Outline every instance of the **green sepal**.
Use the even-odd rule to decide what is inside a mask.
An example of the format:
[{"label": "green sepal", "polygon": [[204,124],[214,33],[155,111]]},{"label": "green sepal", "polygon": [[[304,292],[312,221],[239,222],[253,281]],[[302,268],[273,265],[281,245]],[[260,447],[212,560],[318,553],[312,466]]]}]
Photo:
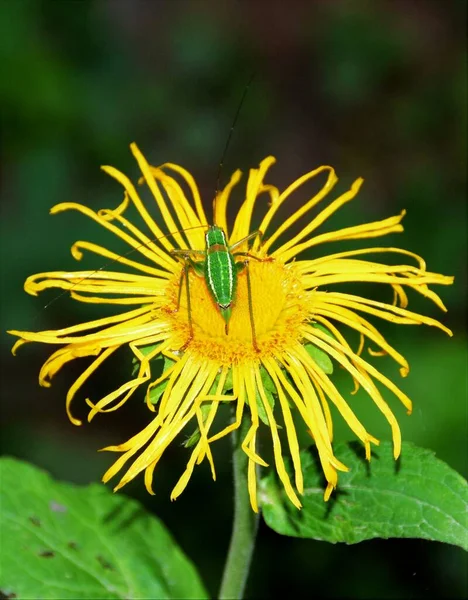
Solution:
[{"label": "green sepal", "polygon": [[[139,351],[145,356],[146,356],[152,352],[162,344],[160,343],[155,344],[144,346],[139,347]],[[132,366],[133,364],[132,376],[136,375],[140,365],[140,361],[133,353],[132,358]],[[161,355],[157,355],[151,362],[153,372],[153,366],[157,364],[158,361],[162,359]]]},{"label": "green sepal", "polygon": [[[258,415],[260,419],[265,425],[269,426],[269,421],[264,407],[263,402],[257,389],[256,394],[256,399],[257,403]],[[265,395],[272,410],[274,409],[275,401],[275,397],[268,389],[264,389]],[[278,424],[277,427],[281,427]]]},{"label": "green sepal", "polygon": [[[276,387],[273,381],[268,373],[263,366],[260,369],[261,378],[265,394],[265,395],[272,410],[274,409],[275,401],[275,395],[277,395]],[[263,402],[258,390],[256,390],[256,399],[258,415],[260,419],[264,424],[268,426],[269,424],[268,418],[264,407]],[[246,404],[249,405],[248,397],[246,395]]]},{"label": "green sepal", "polygon": [[[266,397],[272,410],[274,409],[275,401],[275,396],[277,392],[275,384],[265,369],[261,367],[260,373]],[[268,418],[260,395],[257,390],[256,397],[257,407],[259,418],[265,425],[269,425]],[[196,444],[200,438],[200,432],[198,426],[184,443],[184,447],[189,448]],[[223,387],[222,393],[226,393],[232,391],[233,387],[232,370],[230,369],[226,377],[225,383]],[[209,396],[215,394],[219,382],[220,374],[218,374],[213,383],[209,392]],[[201,408],[203,417],[205,420],[210,408],[211,404],[203,404]],[[249,405],[248,399],[246,397],[246,404]],[[282,426],[277,425],[279,429]]]},{"label": "green sepal", "polygon": [[[198,442],[200,438],[200,431],[198,425],[192,433],[183,444],[186,448],[190,448]],[[232,390],[232,375],[230,369],[226,378],[225,384],[221,393]],[[221,374],[218,374],[215,379],[207,395],[214,395],[216,392]],[[207,416],[211,407],[211,403],[201,404],[201,410],[204,421]],[[228,383],[228,379],[230,380]]]},{"label": "green sepal", "polygon": [[[166,370],[170,368],[175,364],[174,360],[164,355],[157,358],[152,365],[152,379],[155,380],[159,378]],[[171,378],[166,378],[158,384],[152,388],[149,393],[149,398],[150,402],[154,405],[158,403],[164,392]]]},{"label": "green sepal", "polygon": [[[229,369],[229,370],[227,374],[224,386],[224,391],[232,391],[233,389],[233,382],[232,369]],[[217,376],[216,380],[216,384],[219,380],[219,376]]]},{"label": "green sepal", "polygon": [[333,364],[328,354],[311,343],[306,343],[304,346],[306,350],[309,355],[317,365],[325,374],[330,375],[333,373]]},{"label": "green sepal", "polygon": [[[304,344],[304,346],[307,352],[317,365],[325,374],[330,375],[333,373],[333,363],[330,357],[327,353],[316,346],[312,342],[308,342]],[[317,323],[313,323],[312,327],[318,329],[329,336],[334,337],[328,329],[322,325]]]},{"label": "green sepal", "polygon": [[[160,354],[150,361],[151,367],[151,380],[154,381],[158,379],[166,370],[175,364],[174,360],[164,355]],[[151,389],[149,395],[150,402],[154,405],[158,403],[169,381],[169,377]],[[161,345],[160,343],[156,344],[139,347],[139,349],[144,356],[146,356],[152,352]],[[133,358],[133,370],[132,375],[135,376],[141,363],[135,355]]]},{"label": "green sepal", "polygon": [[311,324],[314,328],[318,329],[330,337],[334,338],[334,336],[331,331],[321,324],[319,323],[313,323]]},{"label": "green sepal", "polygon": [[262,366],[260,369],[260,373],[263,386],[266,392],[268,390],[270,393],[276,396],[278,395],[277,389],[275,384],[273,380],[265,368]]},{"label": "green sepal", "polygon": [[[200,439],[201,434],[198,425],[193,432],[186,440],[183,445],[187,448],[190,448],[197,444]],[[211,409],[211,404],[202,404],[200,408],[202,415],[203,422],[206,419]]]}]

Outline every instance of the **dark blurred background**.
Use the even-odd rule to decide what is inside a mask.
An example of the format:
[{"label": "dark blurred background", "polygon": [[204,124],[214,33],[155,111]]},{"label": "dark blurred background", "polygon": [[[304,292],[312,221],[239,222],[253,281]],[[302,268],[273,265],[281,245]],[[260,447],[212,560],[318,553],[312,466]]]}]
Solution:
[{"label": "dark blurred background", "polygon": [[[450,312],[444,316],[427,301],[409,305],[441,320],[456,332],[452,340],[434,328],[382,327],[389,340],[407,357],[413,370],[400,386],[413,397],[415,408],[411,418],[390,398],[407,440],[428,448],[466,476],[468,471],[467,433],[466,272],[466,4],[464,0],[197,1],[119,0],[2,0],[0,7],[0,85],[2,126],[1,329],[48,329],[93,318],[104,312],[61,298],[46,310],[41,309],[56,293],[33,299],[22,292],[23,279],[34,272],[102,266],[98,259],[76,264],[68,248],[78,238],[113,244],[78,212],[49,217],[49,208],[60,201],[80,201],[96,209],[118,205],[123,193],[117,184],[99,170],[100,164],[112,164],[135,179],[139,172],[127,146],[134,140],[154,165],[169,160],[183,165],[195,175],[209,209],[215,188],[218,165],[240,97],[252,72],[256,73],[238,121],[221,176],[224,183],[235,168],[249,169],[270,153],[279,159],[269,179],[280,187],[322,163],[335,166],[343,188],[359,175],[367,179],[360,197],[334,218],[333,228],[388,217],[406,207],[405,233],[385,241],[417,252],[427,259],[429,270],[456,275],[454,287],[438,288]],[[462,550],[419,540],[371,541],[351,547],[284,538],[261,526],[247,597],[304,597],[401,598],[464,597],[467,593],[467,563]],[[9,353],[12,339],[2,333],[2,452],[28,460],[63,479],[81,483],[98,481],[114,456],[95,453],[98,448],[127,439],[147,423],[147,412],[139,398],[112,415],[104,415],[79,429],[68,422],[63,408],[66,391],[84,364],[67,366],[48,391],[37,387],[37,373],[49,350],[43,346],[26,346],[14,360]],[[141,477],[123,491],[140,499],[164,521],[199,568],[213,596],[217,591],[231,526],[230,448],[228,441],[214,449],[219,481],[212,484],[206,464],[197,471],[181,498],[171,504],[168,495],[187,459],[187,451],[177,446],[167,453],[157,471],[155,499],[145,493]],[[129,357],[103,370],[84,393],[96,399],[116,387],[115,379],[129,377]],[[369,401],[362,396],[362,417],[369,431],[386,440],[391,434]],[[350,439],[349,432],[337,417],[336,439]],[[395,378],[398,370],[384,358],[378,367]],[[75,404],[78,416],[86,415],[82,397]]]}]

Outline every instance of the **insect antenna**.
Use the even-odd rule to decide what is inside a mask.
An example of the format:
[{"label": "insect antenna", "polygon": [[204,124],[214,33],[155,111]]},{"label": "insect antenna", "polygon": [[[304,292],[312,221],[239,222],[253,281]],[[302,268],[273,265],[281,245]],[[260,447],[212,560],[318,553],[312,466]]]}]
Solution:
[{"label": "insect antenna", "polygon": [[256,75],[256,72],[253,72],[250,77],[249,80],[244,88],[242,96],[239,103],[232,123],[229,132],[221,157],[218,167],[216,182],[215,200],[219,192],[221,173],[229,146],[231,141],[234,130],[236,125],[243,105],[247,95],[249,89]]},{"label": "insect antenna", "polygon": [[[92,278],[96,274],[122,259],[127,257],[140,248],[145,246],[150,242],[154,242],[181,232],[199,228],[207,226],[201,225],[175,231],[153,239],[146,243],[142,243],[139,247],[134,248],[114,259],[108,262],[77,281],[69,288],[63,291],[42,307],[42,312],[46,310],[64,296],[70,293],[74,288],[88,279]],[[218,167],[216,182],[215,199],[219,192],[221,174],[228,148],[229,148],[233,133],[236,125],[243,105],[249,89],[257,73],[253,71],[244,89],[228,134]]]},{"label": "insect antenna", "polygon": [[106,269],[111,265],[118,262],[122,259],[127,257],[137,251],[141,248],[146,246],[150,243],[155,242],[168,237],[173,236],[179,233],[195,229],[206,228],[206,225],[201,225],[197,226],[194,226],[174,231],[164,235],[154,238],[145,243],[140,244],[139,246],[135,247],[102,265],[97,269],[88,274],[88,275],[77,281],[69,288],[63,291],[42,307],[42,312],[47,309],[65,295],[69,294],[76,286],[91,278],[96,274]]}]

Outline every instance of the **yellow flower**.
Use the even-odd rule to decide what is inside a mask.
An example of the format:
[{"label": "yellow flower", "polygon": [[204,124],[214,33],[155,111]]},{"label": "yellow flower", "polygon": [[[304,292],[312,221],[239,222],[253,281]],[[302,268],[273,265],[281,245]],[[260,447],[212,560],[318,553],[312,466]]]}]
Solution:
[{"label": "yellow flower", "polygon": [[[225,230],[230,246],[252,233],[253,212],[262,213],[258,228],[264,233],[235,248],[249,267],[239,274],[237,292],[227,335],[223,318],[212,298],[204,278],[189,270],[192,337],[182,263],[171,251],[177,248],[203,250],[208,222],[194,178],[180,166],[168,163],[156,168],[149,165],[135,144],[130,147],[142,172],[141,184],[147,184],[166,227],[161,229],[152,218],[129,179],[111,166],[102,168],[124,187],[124,201],[115,209],[95,212],[77,203],[63,203],[52,208],[52,215],[70,209],[83,213],[129,244],[133,251],[121,257],[98,245],[83,241],[76,242],[71,251],[78,261],[86,250],[133,269],[133,274],[111,271],[46,272],[29,277],[24,288],[31,295],[52,287],[68,290],[73,298],[85,302],[129,305],[130,309],[120,314],[54,331],[31,332],[9,331],[20,338],[12,350],[29,341],[60,345],[42,367],[38,381],[45,387],[65,363],[80,357],[95,357],[67,392],[66,409],[72,423],[81,424],[69,411],[77,391],[107,358],[123,346],[130,346],[138,366],[133,378],[98,401],[87,400],[90,420],[97,414],[120,408],[141,385],[145,385],[147,407],[156,414],[146,427],[127,442],[104,449],[122,454],[103,476],[104,483],[126,467],[116,490],[144,471],[146,487],[151,494],[154,468],[171,442],[193,421],[199,432],[190,439],[191,453],[187,466],[170,496],[174,500],[184,489],[196,465],[207,459],[216,478],[211,444],[237,429],[248,413],[251,425],[241,445],[248,458],[248,485],[252,508],[257,511],[256,465],[267,466],[255,444],[262,422],[270,429],[276,471],[291,502],[299,508],[303,482],[296,423],[301,419],[314,440],[326,480],[325,500],[337,484],[337,472],[348,470],[333,454],[330,403],[336,407],[365,448],[368,460],[377,439],[366,430],[317,358],[317,353],[328,356],[351,375],[356,387],[362,386],[390,424],[396,457],[400,454],[401,440],[399,425],[377,384],[392,392],[411,412],[411,401],[398,387],[361,356],[366,342],[379,348],[372,355],[389,355],[398,363],[402,377],[410,371],[406,359],[393,348],[364,314],[400,324],[423,324],[435,326],[451,335],[450,330],[436,320],[407,310],[406,288],[410,288],[446,310],[438,295],[429,289],[428,284],[451,284],[454,278],[428,272],[423,259],[410,251],[382,246],[346,251],[300,260],[300,253],[328,242],[380,237],[403,230],[401,223],[404,213],[387,219],[324,233],[316,233],[323,223],[357,194],[364,180],[358,178],[349,189],[319,212],[312,212],[333,188],[338,180],[332,167],[322,166],[300,177],[283,191],[263,181],[275,159],[269,156],[248,174],[245,196],[231,229],[227,223],[227,207],[231,192],[242,176],[238,170],[214,201],[213,222]],[[347,293],[332,291],[334,283],[365,282],[388,284],[393,289],[393,302],[386,303]],[[321,190],[299,208],[287,210],[296,190],[321,174],[327,178]],[[235,421],[220,430],[215,430],[215,416],[223,401],[235,407]],[[148,229],[146,235],[123,215],[132,203]],[[354,351],[341,331],[342,326],[358,332],[361,344]],[[368,255],[397,255],[397,264],[392,266],[368,260]],[[294,471],[294,481],[287,475],[283,455],[290,454]],[[287,236],[302,216],[307,225]],[[164,365],[155,376],[155,365]],[[283,221],[274,228],[273,219]]]}]

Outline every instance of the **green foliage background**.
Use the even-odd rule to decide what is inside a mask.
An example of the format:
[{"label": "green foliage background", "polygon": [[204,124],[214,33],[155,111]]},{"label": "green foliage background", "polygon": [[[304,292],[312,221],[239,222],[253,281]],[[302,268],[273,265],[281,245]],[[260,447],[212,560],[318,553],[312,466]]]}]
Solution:
[{"label": "green foliage background", "polygon": [[[40,309],[53,295],[35,301],[21,292],[25,276],[35,272],[76,267],[68,248],[77,238],[109,243],[100,230],[74,213],[49,218],[48,208],[61,201],[80,201],[96,209],[118,204],[122,190],[97,167],[109,163],[135,178],[138,172],[127,145],[134,140],[153,163],[172,161],[184,165],[196,176],[208,208],[215,190],[218,165],[239,98],[252,72],[256,71],[220,177],[225,181],[234,168],[248,169],[269,153],[279,158],[271,176],[280,187],[319,164],[333,164],[345,185],[358,176],[367,179],[360,197],[333,219],[333,227],[383,218],[406,208],[405,233],[390,241],[425,256],[430,270],[456,275],[455,285],[441,291],[450,313],[440,318],[456,332],[452,341],[433,329],[384,327],[384,334],[408,358],[413,371],[401,386],[415,401],[411,419],[394,404],[405,439],[435,451],[438,457],[466,476],[468,471],[466,379],[466,52],[464,30],[466,3],[462,0],[298,1],[280,2],[79,0],[4,0],[0,5],[0,92],[2,127],[1,328],[46,329],[98,316],[96,307],[75,305],[64,296],[45,311]],[[371,541],[348,547],[281,537],[262,525],[247,596],[276,597],[283,589],[293,596],[313,592],[321,597],[460,597],[466,594],[466,563],[462,550],[420,540]],[[64,413],[64,395],[83,365],[71,365],[58,377],[50,391],[37,388],[37,370],[48,355],[46,347],[26,347],[15,360],[9,354],[11,339],[2,334],[2,451],[42,466],[57,477],[79,483],[98,481],[113,457],[95,453],[98,448],[126,439],[146,423],[146,408],[137,401],[80,429],[72,426]],[[171,505],[168,494],[186,460],[186,449],[175,447],[158,467],[155,499],[147,496],[139,479],[123,491],[138,498],[165,522],[186,553],[193,558],[212,594],[218,587],[231,524],[230,446],[222,443],[215,450],[219,482],[212,484],[207,468],[199,469],[181,498]],[[87,392],[97,399],[130,371],[130,364],[124,360],[102,371]],[[391,436],[375,409],[358,396],[357,409],[371,432],[385,440]],[[436,307],[416,301],[411,306],[439,318]],[[350,439],[345,425],[337,423],[336,440]],[[378,366],[396,378],[398,371],[384,361]],[[77,415],[85,415],[85,405],[77,403]]]}]

